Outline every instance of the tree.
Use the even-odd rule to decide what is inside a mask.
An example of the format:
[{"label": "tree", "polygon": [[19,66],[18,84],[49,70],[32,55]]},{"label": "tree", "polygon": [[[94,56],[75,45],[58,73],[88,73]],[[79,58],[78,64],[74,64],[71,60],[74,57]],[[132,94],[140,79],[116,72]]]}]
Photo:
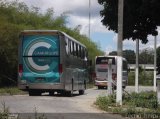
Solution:
[{"label": "tree", "polygon": [[[135,64],[135,54],[134,50],[124,50],[123,53],[123,57],[127,59],[125,60],[127,60],[129,64]],[[113,51],[108,54],[110,55],[117,55],[117,51]]]},{"label": "tree", "polygon": [[135,60],[136,58],[134,50],[124,50],[123,53],[123,57],[125,57],[129,64],[135,64]]},{"label": "tree", "polygon": [[109,53],[109,55],[116,56],[117,56],[117,51],[113,51]]},{"label": "tree", "polygon": [[[157,30],[157,26],[159,26],[160,24],[160,18],[159,14],[160,10],[160,0],[124,0],[124,24],[123,28],[124,32],[123,37],[124,39],[128,39],[132,38],[133,40],[138,39],[139,39],[143,42],[141,43],[147,43],[148,41],[147,36],[150,34],[154,36],[158,34]],[[101,22],[110,30],[112,30],[117,33],[118,31],[118,0],[98,0],[98,3],[103,6],[103,10],[100,11],[100,14],[102,17],[103,18]]]},{"label": "tree", "polygon": [[147,49],[144,49],[140,52],[139,57],[139,64],[153,64],[154,62],[154,50],[150,48],[145,48]]}]

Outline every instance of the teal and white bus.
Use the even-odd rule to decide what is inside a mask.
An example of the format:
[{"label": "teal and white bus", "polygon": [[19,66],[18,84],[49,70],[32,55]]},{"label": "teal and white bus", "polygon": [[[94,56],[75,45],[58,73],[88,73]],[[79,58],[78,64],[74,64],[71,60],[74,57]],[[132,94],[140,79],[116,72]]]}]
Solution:
[{"label": "teal and white bus", "polygon": [[81,43],[76,40],[65,33],[60,31],[54,30],[25,30],[21,32],[19,43],[19,53],[18,80],[18,86],[21,90],[25,90],[29,91],[29,96],[40,95],[44,92],[49,92],[50,95],[53,95],[55,92],[65,94],[72,95],[73,91],[79,91],[79,94],[84,94],[84,90],[86,89],[87,70],[87,50],[85,46]]}]

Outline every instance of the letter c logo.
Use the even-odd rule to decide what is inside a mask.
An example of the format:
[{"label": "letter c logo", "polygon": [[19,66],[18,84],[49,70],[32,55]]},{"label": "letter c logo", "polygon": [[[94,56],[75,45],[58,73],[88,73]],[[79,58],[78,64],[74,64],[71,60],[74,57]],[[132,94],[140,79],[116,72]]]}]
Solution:
[{"label": "letter c logo", "polygon": [[[41,47],[46,47],[48,50],[51,46],[49,43],[45,42],[38,42],[36,43],[30,47],[30,48],[28,52],[28,56],[32,56],[34,51],[35,51],[36,48]],[[47,64],[43,66],[40,66],[38,65],[34,62],[32,57],[28,57],[28,61],[29,63],[34,69],[42,71],[47,70],[49,69],[49,65]]]}]

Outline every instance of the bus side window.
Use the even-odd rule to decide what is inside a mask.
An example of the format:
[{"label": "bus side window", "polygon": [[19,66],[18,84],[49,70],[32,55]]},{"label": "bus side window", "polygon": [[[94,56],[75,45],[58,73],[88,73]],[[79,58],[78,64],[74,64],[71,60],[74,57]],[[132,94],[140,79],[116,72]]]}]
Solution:
[{"label": "bus side window", "polygon": [[78,57],[81,58],[80,49],[81,46],[78,44],[78,49],[77,54],[78,52]]},{"label": "bus side window", "polygon": [[72,54],[75,55],[74,43],[72,40],[72,46],[73,50],[72,48]]},{"label": "bus side window", "polygon": [[85,55],[84,56],[85,52],[84,54],[84,48],[82,48],[82,52],[80,53],[82,53],[81,58],[84,59]]},{"label": "bus side window", "polygon": [[76,56],[76,43],[74,43],[74,56]]},{"label": "bus side window", "polygon": [[69,43],[70,44],[69,47],[71,56],[73,53],[72,43],[71,39]]},{"label": "bus side window", "polygon": [[79,46],[79,56],[81,59],[81,46]]},{"label": "bus side window", "polygon": [[68,39],[68,48],[69,56],[71,53],[71,41],[72,40]]},{"label": "bus side window", "polygon": [[87,61],[88,53],[85,48],[84,52],[85,56],[84,54],[84,60]]},{"label": "bus side window", "polygon": [[78,58],[78,44],[76,44],[76,55]]},{"label": "bus side window", "polygon": [[65,45],[66,53],[69,54],[69,41],[67,37],[65,37]]}]

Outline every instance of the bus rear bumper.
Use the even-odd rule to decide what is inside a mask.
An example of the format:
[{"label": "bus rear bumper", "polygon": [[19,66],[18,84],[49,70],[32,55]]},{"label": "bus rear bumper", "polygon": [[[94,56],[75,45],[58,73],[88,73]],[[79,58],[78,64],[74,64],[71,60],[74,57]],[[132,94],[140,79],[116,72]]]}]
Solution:
[{"label": "bus rear bumper", "polygon": [[95,80],[95,86],[107,86],[107,83],[109,82],[105,81],[99,81]]},{"label": "bus rear bumper", "polygon": [[43,84],[39,83],[41,84],[35,83],[37,84],[32,83],[34,84],[31,83],[30,84],[24,85],[20,84],[19,86],[18,84],[19,89],[24,90],[36,89],[41,90],[55,90],[53,89],[57,90],[60,89],[64,89],[64,86],[60,83],[44,84]]},{"label": "bus rear bumper", "polygon": [[[108,85],[108,81],[99,81],[95,80],[95,86],[102,86],[106,87]],[[122,86],[127,86],[127,81],[126,80],[122,80]],[[115,85],[116,85],[116,83],[112,84]]]}]

